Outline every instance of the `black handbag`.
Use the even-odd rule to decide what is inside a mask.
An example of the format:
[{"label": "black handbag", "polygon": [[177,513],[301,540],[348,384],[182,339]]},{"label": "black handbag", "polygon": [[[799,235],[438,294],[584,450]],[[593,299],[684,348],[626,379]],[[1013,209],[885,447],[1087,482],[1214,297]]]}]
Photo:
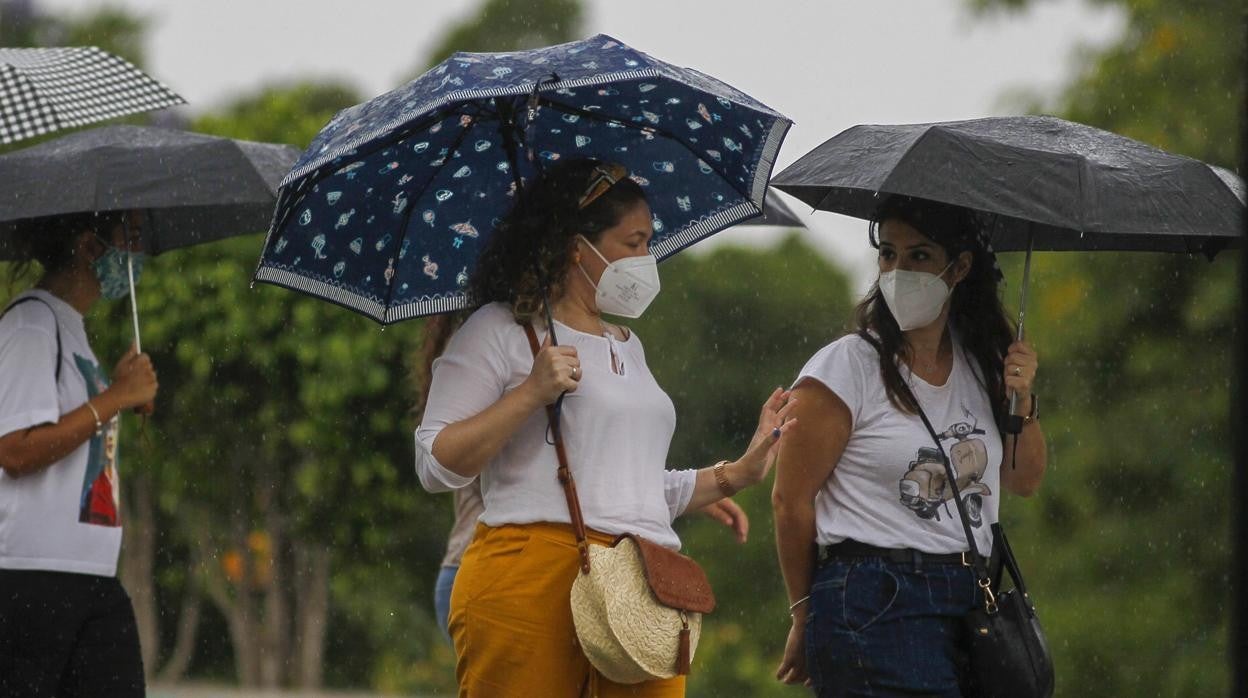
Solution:
[{"label": "black handbag", "polygon": [[[999,523],[992,526],[994,537],[994,555],[999,551],[1002,564],[991,585],[991,594],[985,592],[985,606],[971,611],[964,619],[969,633],[971,669],[980,696],[1051,697],[1054,690],[1054,669],[1044,633],[1003,529]],[[1015,587],[1001,592],[1002,571],[1008,571]]]},{"label": "black handbag", "polygon": [[[1054,693],[1055,675],[1051,655],[1033,603],[1027,593],[1022,574],[1000,523],[993,524],[994,547],[993,558],[999,560],[991,575],[983,557],[978,550],[952,466],[939,437],[920,406],[917,412],[933,439],[944,463],[947,480],[969,545],[969,555],[983,598],[983,606],[971,610],[964,619],[969,637],[970,672],[975,694],[987,698],[1050,698]],[[1002,577],[1009,572],[1014,587],[1002,592]]]}]

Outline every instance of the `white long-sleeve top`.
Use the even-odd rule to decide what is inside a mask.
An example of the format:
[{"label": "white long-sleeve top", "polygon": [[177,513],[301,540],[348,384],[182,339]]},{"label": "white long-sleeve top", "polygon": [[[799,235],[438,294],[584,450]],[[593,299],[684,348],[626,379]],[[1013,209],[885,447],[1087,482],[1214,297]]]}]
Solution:
[{"label": "white long-sleeve top", "polygon": [[[657,384],[646,363],[642,344],[634,332],[624,341],[578,331],[556,322],[558,343],[577,348],[582,374],[577,390],[567,395],[562,408],[563,435],[587,527],[608,534],[635,533],[675,550],[681,545],[671,522],[684,511],[693,494],[696,470],[666,470],[666,460],[675,425],[675,409],[669,397]],[[431,451],[442,428],[480,413],[523,382],[531,372],[534,360],[524,331],[504,304],[490,304],[476,311],[451,339],[443,355],[433,363],[432,382],[422,422],[415,434],[417,474],[424,489],[434,493],[467,486],[473,479],[456,474],[439,463]],[[544,522],[571,522],[565,497],[557,476],[558,464],[554,446],[548,442],[546,410],[535,410],[480,475],[485,510],[480,520],[490,526]],[[545,339],[545,328],[537,327],[538,340]]]}]

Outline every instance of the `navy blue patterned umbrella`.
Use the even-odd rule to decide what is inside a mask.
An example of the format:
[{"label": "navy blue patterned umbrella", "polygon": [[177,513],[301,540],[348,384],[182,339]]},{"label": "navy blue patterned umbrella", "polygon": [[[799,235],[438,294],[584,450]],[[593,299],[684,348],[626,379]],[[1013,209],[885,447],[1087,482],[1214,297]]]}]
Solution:
[{"label": "navy blue patterned umbrella", "polygon": [[458,53],[407,85],[339,113],[319,134],[284,180],[255,279],[315,295],[386,323],[465,307],[464,288],[480,251],[513,201],[517,190],[547,163],[570,157],[596,157],[623,163],[645,190],[654,216],[651,249],[661,259],[720,230],[761,214],[773,161],[791,121],[736,89],[695,70],[668,65],[603,34],[586,40],[535,50],[505,53]]}]

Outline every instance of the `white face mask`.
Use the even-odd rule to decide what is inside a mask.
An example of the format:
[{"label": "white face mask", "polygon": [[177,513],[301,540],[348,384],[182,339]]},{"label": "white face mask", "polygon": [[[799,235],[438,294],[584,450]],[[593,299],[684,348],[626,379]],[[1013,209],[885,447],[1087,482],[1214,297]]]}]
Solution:
[{"label": "white face mask", "polygon": [[660,292],[660,284],[656,258],[652,255],[626,257],[610,262],[584,236],[579,236],[607,266],[596,285],[578,261],[578,267],[596,291],[596,302],[601,312],[628,318],[638,318]]},{"label": "white face mask", "polygon": [[[878,285],[885,302],[902,331],[906,331],[928,326],[938,318],[952,290],[939,275],[925,272],[894,270],[880,274]],[[941,272],[942,276],[952,265],[952,262]]]}]

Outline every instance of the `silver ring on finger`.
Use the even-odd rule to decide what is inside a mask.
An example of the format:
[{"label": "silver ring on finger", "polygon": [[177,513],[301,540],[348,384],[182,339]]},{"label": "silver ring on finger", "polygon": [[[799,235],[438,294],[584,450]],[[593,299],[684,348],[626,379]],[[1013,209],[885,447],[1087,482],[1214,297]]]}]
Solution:
[{"label": "silver ring on finger", "polygon": [[1014,367],[1013,370],[1013,375],[1017,377],[1022,375],[1022,368],[1020,367]]},{"label": "silver ring on finger", "polygon": [[573,366],[571,370],[571,376],[573,379],[577,379],[579,375],[579,367],[578,367]]}]

